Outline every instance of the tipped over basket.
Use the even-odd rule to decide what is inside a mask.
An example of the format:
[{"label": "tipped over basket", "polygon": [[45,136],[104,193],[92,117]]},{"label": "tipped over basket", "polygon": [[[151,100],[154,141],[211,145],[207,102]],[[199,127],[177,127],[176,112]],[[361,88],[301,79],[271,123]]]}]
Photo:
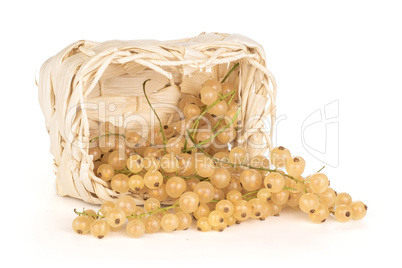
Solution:
[{"label": "tipped over basket", "polygon": [[[184,94],[198,96],[203,83],[208,79],[227,80],[236,86],[236,97],[241,108],[237,119],[243,123],[237,129],[237,136],[230,146],[241,146],[250,156],[261,155],[272,148],[273,127],[275,123],[275,110],[276,86],[275,79],[266,67],[265,55],[261,45],[239,34],[203,33],[196,37],[167,41],[147,40],[94,42],[83,40],[73,43],[45,62],[40,70],[39,87],[39,100],[44,115],[51,146],[50,150],[54,157],[54,166],[58,194],[62,196],[70,196],[90,203],[99,204],[123,194],[115,191],[110,187],[110,183],[98,177],[94,168],[93,156],[88,153],[98,132],[99,125],[114,118],[113,124],[123,131],[135,131],[144,136],[149,135],[144,129],[159,129],[160,122],[164,125],[170,125],[182,119],[175,109]],[[148,198],[147,191],[130,191],[126,193],[132,195],[140,205]],[[159,117],[157,121],[152,111],[152,107]],[[165,200],[166,205],[173,200]],[[147,79],[146,90],[143,85]]]}]

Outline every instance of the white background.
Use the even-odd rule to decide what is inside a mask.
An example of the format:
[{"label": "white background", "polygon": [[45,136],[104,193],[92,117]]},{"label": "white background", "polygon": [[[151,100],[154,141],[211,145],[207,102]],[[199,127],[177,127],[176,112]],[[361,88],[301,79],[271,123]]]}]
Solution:
[{"label": "white background", "polygon": [[[13,261],[12,266],[19,264],[47,267],[75,266],[80,267],[118,267],[122,265],[162,265],[177,266],[232,267],[236,264],[264,267],[274,264],[307,267],[348,267],[371,264],[385,266],[399,261],[401,232],[401,137],[402,43],[401,28],[402,24],[401,7],[397,1],[246,1],[84,1],[3,1],[0,8],[1,41],[0,46],[1,142],[1,228],[2,262]],[[368,215],[364,220],[342,224],[330,219],[323,225],[311,224],[305,214],[286,210],[278,217],[268,218],[265,222],[251,221],[230,228],[222,232],[201,233],[194,230],[146,235],[137,240],[128,238],[122,233],[114,233],[102,240],[74,234],[71,228],[75,208],[97,208],[77,200],[57,196],[49,147],[49,139],[39,105],[35,78],[42,63],[71,43],[83,39],[102,41],[113,39],[172,39],[194,36],[204,32],[241,33],[259,42],[266,51],[268,68],[276,78],[278,86],[277,114],[287,117],[277,125],[277,145],[287,146],[294,155],[303,156],[307,162],[307,173],[316,171],[328,161],[336,161],[324,169],[336,191],[350,193],[354,199],[364,201],[368,206]],[[318,159],[308,152],[301,139],[303,121],[312,113],[335,101],[339,103],[339,116],[332,121],[339,124],[339,133],[329,131],[328,146],[339,141],[339,150],[329,150]],[[305,137],[313,148],[323,146],[326,136],[324,123]]]}]

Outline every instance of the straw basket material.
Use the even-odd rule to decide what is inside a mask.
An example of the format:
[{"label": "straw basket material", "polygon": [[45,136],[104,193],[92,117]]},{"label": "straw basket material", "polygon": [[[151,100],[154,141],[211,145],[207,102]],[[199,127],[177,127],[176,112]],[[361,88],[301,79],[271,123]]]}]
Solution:
[{"label": "straw basket material", "polygon": [[[126,41],[114,40],[101,43],[81,40],[70,45],[44,63],[40,71],[39,86],[39,99],[50,138],[50,150],[54,157],[54,165],[58,195],[69,196],[96,204],[119,196],[109,185],[94,174],[92,156],[88,155],[91,133],[97,129],[99,123],[105,121],[110,115],[118,118],[116,125],[136,131],[145,124],[157,126],[158,122],[153,117],[143,92],[143,82],[148,79],[146,91],[150,101],[164,124],[180,120],[172,107],[177,107],[183,93],[198,94],[202,84],[207,78],[217,78],[220,82],[234,64],[239,63],[239,67],[227,78],[238,86],[237,96],[241,103],[240,120],[244,123],[235,141],[236,146],[242,146],[251,156],[262,154],[272,147],[271,143],[275,118],[276,83],[274,78],[266,67],[264,49],[256,42],[238,34],[203,33],[198,36],[184,39],[167,41],[145,40]],[[129,192],[141,205],[147,197],[145,193]],[[268,120],[270,125],[269,132],[265,126]],[[126,118],[135,118],[130,121]]]}]

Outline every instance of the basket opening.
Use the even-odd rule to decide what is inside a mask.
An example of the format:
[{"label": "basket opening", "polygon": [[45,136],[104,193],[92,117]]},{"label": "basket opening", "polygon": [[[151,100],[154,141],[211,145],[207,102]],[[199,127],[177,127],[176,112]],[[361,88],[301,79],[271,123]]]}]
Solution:
[{"label": "basket opening", "polygon": [[[154,113],[148,103],[143,90],[143,81],[148,80],[145,87],[146,94],[152,106],[158,115],[163,125],[168,125],[178,122],[183,116],[182,111],[178,109],[179,103],[183,96],[192,95],[198,97],[203,83],[207,80],[213,78],[218,79],[222,79],[234,64],[222,64],[206,69],[205,68],[185,76],[181,75],[182,71],[177,67],[164,67],[165,71],[171,73],[174,81],[174,85],[172,85],[170,80],[165,76],[158,72],[147,67],[129,62],[125,64],[110,64],[106,69],[90,93],[86,97],[85,102],[90,103],[93,109],[87,109],[87,114],[91,136],[94,137],[100,134],[100,124],[104,122],[110,122],[116,126],[124,128],[128,131],[134,131],[146,135],[149,129],[155,128],[159,128],[159,123]],[[227,81],[231,83],[238,83],[238,76],[234,73],[230,75]]]}]

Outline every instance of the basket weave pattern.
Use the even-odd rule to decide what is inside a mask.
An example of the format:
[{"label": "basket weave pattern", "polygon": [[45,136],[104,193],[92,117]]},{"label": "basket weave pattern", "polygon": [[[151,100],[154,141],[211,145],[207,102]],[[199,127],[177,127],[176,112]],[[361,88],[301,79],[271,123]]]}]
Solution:
[{"label": "basket weave pattern", "polygon": [[[73,43],[44,63],[40,71],[39,86],[39,99],[50,138],[51,152],[54,157],[54,165],[58,195],[78,198],[90,203],[99,204],[105,200],[109,200],[119,195],[110,188],[108,184],[94,174],[92,156],[88,155],[89,141],[92,133],[96,130],[99,123],[105,121],[110,116],[115,116],[120,126],[136,131],[142,125],[136,120],[126,120],[130,118],[141,118],[151,126],[157,124],[151,115],[149,106],[143,94],[142,84],[146,79],[151,79],[147,84],[147,94],[151,103],[156,110],[162,122],[167,124],[178,120],[178,116],[171,107],[177,107],[183,92],[193,94],[207,78],[215,78],[221,80],[235,63],[239,63],[239,67],[229,76],[228,80],[239,85],[237,94],[241,104],[240,120],[246,123],[235,141],[236,146],[242,146],[251,156],[262,154],[268,149],[272,149],[272,138],[275,119],[276,81],[266,66],[264,51],[258,43],[238,34],[203,33],[195,37],[177,40],[164,41],[150,40],[124,41],[117,40],[104,42],[80,41]],[[140,204],[147,198],[146,194],[131,193]],[[266,118],[270,119],[270,131],[265,130]],[[256,131],[244,131],[251,128]]]}]

